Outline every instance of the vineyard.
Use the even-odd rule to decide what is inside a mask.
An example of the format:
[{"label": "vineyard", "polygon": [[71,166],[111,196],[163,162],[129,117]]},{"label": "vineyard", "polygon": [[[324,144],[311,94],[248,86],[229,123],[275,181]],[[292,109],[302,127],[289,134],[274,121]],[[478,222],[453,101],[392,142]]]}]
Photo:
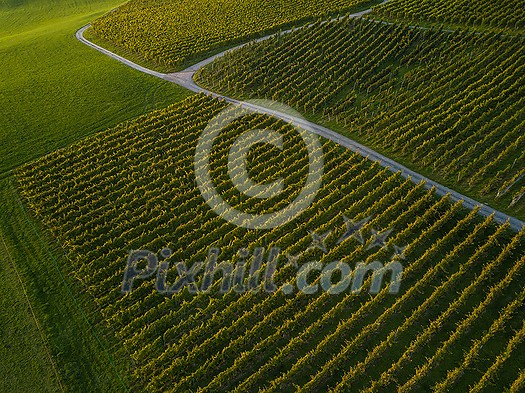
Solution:
[{"label": "vineyard", "polygon": [[500,1],[490,0],[471,1],[467,0],[392,0],[374,9],[374,16],[411,22],[433,23],[471,27],[480,27],[486,30],[504,30],[510,33],[518,32],[522,33],[525,26],[525,2],[521,0],[514,1],[510,0],[504,0]]},{"label": "vineyard", "polygon": [[199,84],[227,96],[243,98],[265,98],[286,103],[315,119],[321,118],[325,123],[341,128],[342,132],[385,154],[420,170],[470,194],[475,198],[499,207],[519,217],[525,217],[525,112],[524,108],[525,64],[525,48],[522,37],[416,29],[399,24],[386,24],[368,20],[345,19],[315,25],[256,44],[251,44],[218,59],[198,72],[195,78]]},{"label": "vineyard", "polygon": [[[323,184],[314,203],[295,220],[275,229],[255,231],[231,225],[215,214],[203,200],[193,176],[193,158],[198,138],[206,126],[228,104],[199,94],[166,109],[157,111],[55,152],[17,170],[18,188],[25,202],[60,243],[68,257],[71,272],[98,307],[106,327],[120,341],[135,367],[123,377],[132,392],[234,391],[238,392],[331,391],[425,391],[493,391],[494,384],[518,392],[524,385],[525,319],[525,231],[515,233],[460,206],[405,178],[333,143],[323,139],[324,165]],[[295,269],[285,261],[294,258],[299,265],[315,259],[324,264],[338,260],[348,263],[399,260],[405,265],[400,293],[393,297],[384,284],[377,294],[348,291],[338,295],[268,292],[190,294],[187,290],[168,296],[157,293],[154,278],[137,281],[133,292],[123,295],[120,290],[129,249],[147,249],[156,253],[168,247],[173,251],[167,261],[191,264],[204,260],[210,247],[221,248],[221,260],[243,258],[236,250],[281,247],[276,280],[278,289],[295,275]],[[229,123],[214,145],[209,163],[216,187],[230,204],[246,211],[273,212],[294,199],[304,182],[309,158],[304,144],[290,124],[259,114],[250,114]],[[251,151],[248,170],[259,183],[267,183],[279,176],[284,179],[285,191],[277,200],[262,201],[239,193],[227,177],[225,156],[238,136],[249,129],[273,129],[284,135],[283,151],[260,144]],[[344,36],[359,31],[380,41],[383,27],[375,24],[347,26],[347,21],[326,29],[326,34]],[[352,237],[339,242],[346,230],[344,217],[365,221],[361,242]],[[326,252],[311,247],[311,232],[326,233]],[[459,35],[450,39],[456,53],[476,37]],[[402,38],[388,41],[411,43],[408,31],[391,26],[383,34],[400,34]],[[392,230],[383,247],[374,247],[374,232]],[[421,52],[426,53],[424,35],[441,33],[418,33]],[[360,79],[372,86],[373,75]],[[490,50],[492,41],[477,44]],[[451,61],[444,57],[436,70]],[[267,58],[281,45],[275,42]],[[316,53],[330,60],[329,51]],[[370,284],[371,276],[365,276],[365,286]],[[369,51],[371,65],[376,54]],[[406,246],[400,254],[396,246]]]},{"label": "vineyard", "polygon": [[342,0],[310,0],[304,1],[292,0],[280,1],[232,0],[228,1],[212,0],[164,0],[160,1],[148,0],[132,0],[98,19],[92,23],[93,33],[100,39],[127,53],[132,53],[149,64],[166,69],[174,69],[192,60],[208,55],[222,48],[286,27],[334,14],[360,8],[366,8],[380,1]]}]

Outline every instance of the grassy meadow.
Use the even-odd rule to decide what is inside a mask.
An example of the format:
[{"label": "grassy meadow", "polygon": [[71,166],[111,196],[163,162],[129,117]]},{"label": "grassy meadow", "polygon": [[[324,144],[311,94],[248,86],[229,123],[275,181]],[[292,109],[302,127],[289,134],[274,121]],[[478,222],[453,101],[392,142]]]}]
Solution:
[{"label": "grassy meadow", "polygon": [[52,0],[23,2],[2,0],[0,4],[0,54],[2,61],[0,74],[0,176],[23,163],[30,161],[88,135],[157,108],[165,106],[188,95],[187,91],[172,84],[135,71],[78,42],[74,35],[77,29],[118,5],[119,1],[110,0],[90,2],[86,0],[71,2]]}]

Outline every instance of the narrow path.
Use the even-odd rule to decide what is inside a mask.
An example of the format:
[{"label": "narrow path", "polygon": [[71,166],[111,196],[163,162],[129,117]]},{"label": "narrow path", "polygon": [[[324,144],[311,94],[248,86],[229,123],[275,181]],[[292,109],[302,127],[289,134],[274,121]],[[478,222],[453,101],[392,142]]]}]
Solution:
[{"label": "narrow path", "polygon": [[[248,44],[246,43],[217,54],[179,72],[167,74],[154,71],[141,66],[91,42],[84,38],[83,34],[91,25],[86,25],[76,32],[77,39],[83,43],[139,71],[165,80],[176,84],[196,93],[202,93],[226,100],[228,102],[241,105],[258,113],[267,114],[281,119],[321,136],[331,140],[371,160],[378,162],[381,166],[386,167],[395,172],[400,172],[404,178],[409,178],[416,183],[424,181],[427,189],[435,187],[437,195],[442,196],[449,194],[452,201],[462,201],[465,207],[471,210],[480,205],[479,213],[485,217],[494,214],[494,219],[500,223],[509,222],[512,229],[518,231],[525,227],[525,222],[490,207],[438,183],[365,146],[334,131],[311,122],[260,106],[241,101],[212,92],[197,85],[193,79],[196,72],[216,59],[223,56],[228,52],[236,50]],[[293,30],[288,30],[263,37],[249,42],[261,42],[277,35],[289,33]],[[358,18],[371,12],[371,8],[361,12],[349,15],[349,17]]]}]

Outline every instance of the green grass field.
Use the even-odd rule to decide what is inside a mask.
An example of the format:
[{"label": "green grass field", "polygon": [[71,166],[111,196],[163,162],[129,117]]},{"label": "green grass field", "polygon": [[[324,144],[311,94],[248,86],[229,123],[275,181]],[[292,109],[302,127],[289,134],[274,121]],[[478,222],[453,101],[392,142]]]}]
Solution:
[{"label": "green grass field", "polygon": [[0,334],[2,341],[0,348],[0,356],[2,363],[0,370],[0,391],[7,392],[17,390],[23,392],[39,391],[44,392],[60,392],[57,374],[57,370],[50,355],[46,337],[38,320],[33,313],[29,295],[26,296],[24,284],[19,275],[12,253],[8,248],[3,233],[0,242]]},{"label": "green grass field", "polygon": [[188,94],[185,90],[167,82],[137,72],[79,43],[74,36],[76,30],[119,4],[118,0],[68,2],[60,0],[17,2],[3,0],[0,4],[0,54],[2,61],[0,74],[0,174],[88,135],[156,108],[165,106],[184,97]]}]

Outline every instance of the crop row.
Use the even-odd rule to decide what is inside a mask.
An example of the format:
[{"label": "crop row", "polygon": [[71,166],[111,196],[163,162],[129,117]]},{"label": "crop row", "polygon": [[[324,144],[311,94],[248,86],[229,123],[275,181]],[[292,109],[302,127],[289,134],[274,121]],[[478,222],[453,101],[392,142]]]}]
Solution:
[{"label": "crop row", "polygon": [[[396,381],[412,386],[422,381],[437,386],[450,375],[449,383],[460,384],[468,371],[468,358],[445,359],[452,344],[459,353],[475,352],[485,334],[477,327],[494,324],[508,330],[506,323],[514,319],[485,312],[495,302],[511,311],[520,304],[509,295],[522,290],[524,232],[512,235],[506,226],[496,226],[491,218],[480,219],[476,210],[468,212],[445,197],[437,199],[432,191],[326,140],[321,140],[324,158],[323,184],[311,206],[294,220],[273,229],[255,231],[233,226],[214,213],[203,200],[194,178],[194,155],[200,133],[227,104],[198,94],[181,103],[117,127],[27,165],[18,170],[19,188],[25,202],[59,241],[71,262],[70,270],[93,299],[106,325],[135,363],[128,384],[137,391],[293,391],[298,384],[305,392],[330,387],[343,390],[350,386],[380,390]],[[249,113],[226,126],[214,143],[210,159],[210,173],[223,198],[238,209],[253,212],[277,211],[294,199],[305,182],[309,160],[305,146],[293,126],[264,115]],[[220,261],[239,262],[238,250],[265,248],[260,274],[267,268],[266,252],[272,247],[281,248],[275,278],[278,291],[217,294],[221,280],[214,281],[211,293],[194,295],[185,290],[169,295],[156,292],[155,277],[135,281],[132,293],[124,294],[120,290],[129,250],[146,249],[156,253],[167,246],[173,251],[166,261],[183,262],[190,266],[205,259],[210,247],[221,248]],[[295,279],[298,269],[286,261],[293,256],[299,266],[316,259],[324,265],[338,260],[349,264],[400,261],[404,269],[399,295],[391,295],[386,282],[374,296],[367,293],[372,279],[368,274],[361,292],[348,291],[336,296],[323,291],[310,295],[301,292],[283,293],[279,288]],[[249,172],[258,182],[269,183],[281,176],[286,186],[283,195],[268,201],[240,195],[227,175],[227,155],[238,136],[251,129],[272,129],[283,135],[283,151],[256,144],[249,153]],[[476,362],[477,369],[486,371],[487,377],[478,376],[479,383],[497,378],[508,386],[521,384],[518,371],[502,376],[497,372],[520,348],[522,333]],[[368,218],[361,229],[362,241],[356,236],[340,241],[346,230],[344,217],[360,220]],[[326,234],[326,252],[312,246],[312,232]],[[381,247],[374,244],[377,231],[392,230]],[[424,349],[429,345],[436,349],[436,357],[426,359]],[[172,284],[177,275],[172,271],[167,280]],[[312,284],[319,283],[320,276],[310,277]],[[203,277],[195,277],[199,288]],[[403,246],[402,255],[394,251]],[[248,269],[254,261],[248,257]]]},{"label": "crop row", "polygon": [[401,24],[387,24],[369,20],[345,19],[316,25],[260,43],[252,44],[216,60],[196,74],[197,81],[211,90],[239,98],[265,98],[286,103],[308,115],[322,116],[324,121],[337,124],[369,145],[385,151],[391,156],[411,162],[414,166],[432,170],[435,176],[467,189],[479,197],[502,201],[515,215],[523,211],[524,202],[525,168],[524,101],[525,71],[523,38],[486,33],[482,34],[415,29]]}]

